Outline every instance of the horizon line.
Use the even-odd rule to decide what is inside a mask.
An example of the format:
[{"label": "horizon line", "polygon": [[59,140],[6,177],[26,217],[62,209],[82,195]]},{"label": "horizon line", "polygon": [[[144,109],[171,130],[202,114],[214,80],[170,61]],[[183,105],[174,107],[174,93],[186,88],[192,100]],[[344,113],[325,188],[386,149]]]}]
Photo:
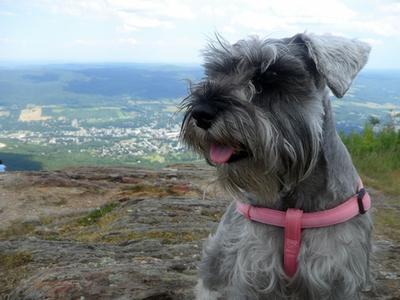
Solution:
[{"label": "horizon line", "polygon": [[[167,65],[174,66],[197,67],[202,68],[203,62],[169,62],[161,61],[157,62],[153,61],[144,62],[134,61],[78,61],[69,60],[63,61],[64,60],[56,61],[51,60],[49,61],[29,61],[31,60],[23,61],[5,61],[0,59],[0,68],[8,67],[41,66],[51,66],[74,65],[78,66],[81,65]],[[367,70],[396,71],[400,71],[400,67],[370,67],[367,65],[361,70]]]}]

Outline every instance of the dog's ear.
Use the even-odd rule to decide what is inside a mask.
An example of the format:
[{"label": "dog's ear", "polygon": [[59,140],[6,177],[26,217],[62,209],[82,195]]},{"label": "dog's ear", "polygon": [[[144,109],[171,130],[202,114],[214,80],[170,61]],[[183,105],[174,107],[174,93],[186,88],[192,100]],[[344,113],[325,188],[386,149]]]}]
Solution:
[{"label": "dog's ear", "polygon": [[313,60],[318,71],[325,79],[328,86],[337,98],[341,98],[346,93],[355,77],[367,62],[371,47],[366,43],[358,40],[329,35],[299,34],[294,37],[293,42],[303,42],[307,48],[309,56]]}]

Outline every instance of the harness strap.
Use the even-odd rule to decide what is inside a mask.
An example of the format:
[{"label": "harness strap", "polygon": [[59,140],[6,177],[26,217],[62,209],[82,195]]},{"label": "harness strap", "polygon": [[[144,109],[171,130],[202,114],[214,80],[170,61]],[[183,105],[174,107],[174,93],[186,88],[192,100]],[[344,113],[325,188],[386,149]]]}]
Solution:
[{"label": "harness strap", "polygon": [[258,207],[237,201],[236,205],[237,211],[249,220],[284,228],[284,245],[283,250],[284,269],[286,274],[291,277],[296,273],[297,267],[297,260],[301,244],[301,228],[317,228],[335,225],[345,222],[359,215],[366,213],[371,207],[371,200],[369,195],[365,190],[360,179],[359,186],[359,191],[354,195],[336,207],[322,211],[306,213],[299,209],[290,208],[286,211],[281,211],[262,207]]},{"label": "harness strap", "polygon": [[289,208],[286,213],[284,232],[284,269],[286,273],[291,278],[295,273],[297,269],[297,260],[300,249],[301,239],[301,224],[303,212],[302,210]]}]

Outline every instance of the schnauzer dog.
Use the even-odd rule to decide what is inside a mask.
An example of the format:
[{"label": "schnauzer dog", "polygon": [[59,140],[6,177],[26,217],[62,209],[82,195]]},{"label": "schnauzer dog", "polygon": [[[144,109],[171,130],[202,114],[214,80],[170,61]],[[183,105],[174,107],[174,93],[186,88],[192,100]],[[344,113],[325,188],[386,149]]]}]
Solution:
[{"label": "schnauzer dog", "polygon": [[220,37],[204,51],[205,78],[191,87],[191,94],[181,103],[185,113],[182,125],[181,136],[183,142],[206,159],[208,163],[216,167],[219,182],[234,200],[225,213],[214,235],[210,236],[205,244],[199,272],[200,278],[196,288],[197,299],[253,300],[258,299],[359,299],[362,287],[369,283],[369,259],[372,222],[369,213],[359,214],[339,224],[317,228],[302,229],[301,244],[297,255],[295,273],[289,276],[284,267],[284,228],[253,221],[238,210],[237,201],[255,208],[267,208],[284,213],[291,209],[301,209],[305,214],[335,208],[357,193],[360,180],[348,152],[337,134],[329,98],[329,90],[340,99],[349,88],[354,78],[367,62],[370,48],[365,42],[328,35],[298,34],[290,38],[262,40],[254,36],[231,45]]}]

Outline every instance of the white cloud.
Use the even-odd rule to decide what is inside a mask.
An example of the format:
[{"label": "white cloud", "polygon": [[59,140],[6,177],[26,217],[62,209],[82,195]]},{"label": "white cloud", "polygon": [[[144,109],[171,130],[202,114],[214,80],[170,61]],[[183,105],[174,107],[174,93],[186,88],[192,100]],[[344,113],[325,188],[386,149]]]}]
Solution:
[{"label": "white cloud", "polygon": [[8,38],[0,38],[0,44],[9,44],[10,43],[10,39]]},{"label": "white cloud", "polygon": [[130,38],[122,38],[117,41],[121,44],[133,47],[137,45],[138,43],[136,39]]},{"label": "white cloud", "polygon": [[194,17],[194,13],[190,7],[182,1],[170,0],[157,0],[153,1],[133,0],[109,0],[108,2],[110,6],[118,11],[124,11],[136,15],[144,15],[160,17],[164,17],[172,19],[191,19]]},{"label": "white cloud", "polygon": [[13,38],[5,37],[0,37],[0,45],[14,45],[23,46],[27,45],[27,41],[25,40]]},{"label": "white cloud", "polygon": [[137,45],[138,43],[137,39],[131,38],[118,38],[116,39],[109,39],[111,40],[105,39],[77,39],[73,41],[72,40],[72,45],[75,46],[81,46],[87,48],[93,47],[97,47],[108,48],[113,47],[117,44],[121,44],[120,45],[132,47]]},{"label": "white cloud", "polygon": [[360,31],[376,34],[376,35],[386,37],[396,36],[400,35],[399,29],[400,31],[400,29],[398,25],[396,25],[396,22],[389,17],[384,18],[368,20],[362,20],[358,21],[358,20],[352,22],[353,29],[357,29]]},{"label": "white cloud", "polygon": [[313,0],[306,3],[302,1],[279,0],[263,1],[254,0],[248,1],[241,0],[239,1],[233,1],[228,5],[224,2],[215,2],[219,4],[211,4],[206,6],[203,10],[204,13],[210,13],[231,16],[230,23],[239,25],[243,27],[258,30],[270,31],[279,30],[297,30],[301,28],[303,32],[305,25],[314,24],[331,24],[339,21],[345,21],[355,17],[357,13],[339,1],[335,0],[329,2]]},{"label": "white cloud", "polygon": [[116,21],[121,32],[129,32],[155,28],[163,28],[172,29],[177,27],[176,22],[184,20],[189,21],[196,19],[204,22],[221,23],[223,27],[232,33],[247,30],[251,32],[263,32],[267,33],[276,32],[290,34],[304,30],[330,32],[335,31],[357,33],[369,33],[374,35],[390,37],[400,35],[400,3],[380,3],[373,0],[364,1],[366,7],[371,7],[370,11],[362,10],[349,1],[339,0],[322,1],[316,0],[295,1],[291,0],[271,0],[267,1],[253,0],[223,0],[217,1],[205,0],[200,4],[194,0],[102,0],[40,0],[54,12],[85,18],[108,18]]},{"label": "white cloud", "polygon": [[17,16],[17,14],[9,11],[0,11],[0,16],[4,16],[8,17],[13,16]]},{"label": "white cloud", "polygon": [[397,16],[400,12],[400,2],[391,2],[393,3],[388,3],[381,6],[379,8],[380,11],[391,14],[396,14]]},{"label": "white cloud", "polygon": [[371,46],[375,46],[382,45],[383,43],[383,41],[379,39],[369,38],[362,38],[364,39],[360,39],[360,40],[365,42],[371,45]]},{"label": "white cloud", "polygon": [[54,13],[67,15],[79,17],[105,17],[109,15],[109,13],[107,10],[107,6],[104,1],[86,0],[77,1],[73,0],[42,0],[41,4],[49,9]]},{"label": "white cloud", "polygon": [[171,28],[173,27],[172,22],[168,21],[165,21],[154,17],[146,16],[142,16],[138,14],[134,13],[128,13],[124,11],[122,12],[117,12],[118,17],[119,17],[123,24],[122,27],[125,31],[129,32],[130,31],[134,31],[145,28],[156,28],[158,27]]},{"label": "white cloud", "polygon": [[121,24],[120,27],[127,31],[131,31],[138,30],[142,28],[153,28],[162,27],[173,28],[173,22],[176,20],[186,20],[194,18],[195,15],[190,6],[186,5],[183,1],[171,0],[157,0],[153,1],[137,0],[106,0],[102,1],[96,0],[82,0],[78,1],[72,0],[42,0],[43,4],[51,9],[55,13],[68,15],[85,18],[107,18],[114,19]]},{"label": "white cloud", "polygon": [[371,45],[372,46],[378,46],[383,44],[383,41],[379,39],[367,38],[363,39],[360,39],[360,40],[365,42]]},{"label": "white cloud", "polygon": [[241,28],[247,30],[259,32],[264,32],[264,34],[276,33],[283,34],[293,34],[297,32],[312,31],[319,33],[326,32],[343,32],[350,36],[368,34],[387,37],[400,35],[400,3],[393,3],[389,5],[380,5],[379,3],[367,0],[365,3],[370,2],[371,10],[367,13],[359,8],[361,7],[350,6],[346,4],[352,2],[339,0],[324,1],[314,0],[302,1],[280,0],[261,1],[257,0],[238,0],[234,1],[219,1],[205,6],[201,11],[203,14],[218,17],[223,17],[228,21],[222,26],[226,26],[236,29]]},{"label": "white cloud", "polygon": [[77,39],[72,42],[73,45],[83,46],[87,47],[98,46],[101,42],[97,40],[83,39]]}]

